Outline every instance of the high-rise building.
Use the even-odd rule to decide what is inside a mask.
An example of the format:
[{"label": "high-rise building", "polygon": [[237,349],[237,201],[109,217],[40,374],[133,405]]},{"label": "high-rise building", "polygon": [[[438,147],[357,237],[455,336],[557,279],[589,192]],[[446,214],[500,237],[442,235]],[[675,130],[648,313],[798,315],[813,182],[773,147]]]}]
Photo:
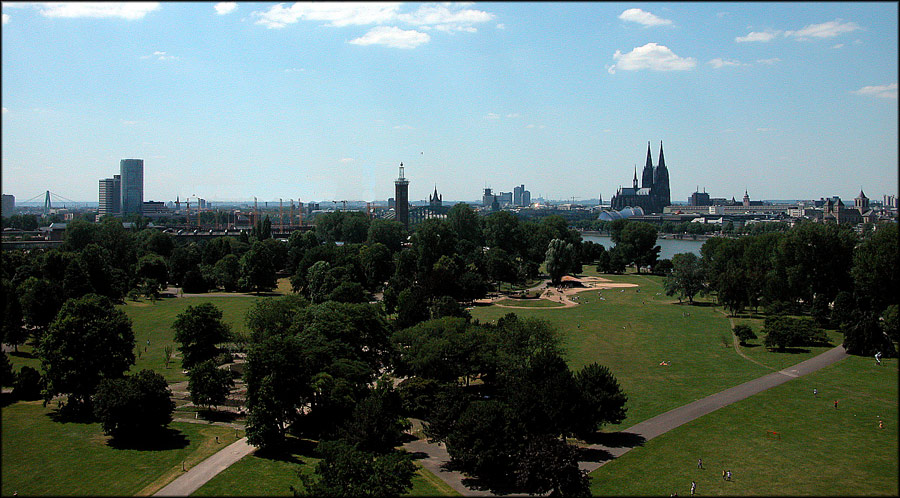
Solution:
[{"label": "high-rise building", "polygon": [[143,201],[143,159],[121,159],[120,164],[121,190],[121,203],[120,207],[122,215],[133,214],[141,214]]},{"label": "high-rise building", "polygon": [[99,207],[98,212],[99,216],[110,215],[116,215],[120,214],[121,208],[121,175],[114,175],[113,178],[108,178],[99,180]]},{"label": "high-rise building", "polygon": [[15,212],[15,196],[8,194],[2,194],[2,206],[0,206],[0,214],[3,217],[8,217],[12,216]]},{"label": "high-rise building", "polygon": [[401,161],[399,168],[399,176],[397,180],[395,180],[395,217],[396,221],[403,223],[407,230],[409,227],[409,214],[408,191],[409,182],[404,175],[404,167]]},{"label": "high-rise building", "polygon": [[513,204],[516,206],[526,206],[530,205],[530,191],[526,190],[523,184],[517,187],[514,187],[513,192]]},{"label": "high-rise building", "polygon": [[496,202],[496,196],[492,192],[492,188],[484,188],[482,204],[483,207],[491,207],[492,203]]}]

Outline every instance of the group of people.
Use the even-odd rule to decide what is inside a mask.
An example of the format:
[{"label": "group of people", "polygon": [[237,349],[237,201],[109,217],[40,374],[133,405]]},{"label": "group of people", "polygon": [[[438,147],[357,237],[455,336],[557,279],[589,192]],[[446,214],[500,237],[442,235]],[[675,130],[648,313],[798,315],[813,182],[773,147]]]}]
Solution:
[{"label": "group of people", "polygon": [[[732,474],[730,470],[723,470],[722,473],[723,480],[728,481],[732,481]],[[692,480],[691,484],[690,493],[692,497],[695,494],[696,488],[696,482]],[[704,469],[703,465],[702,458],[699,458],[697,464],[697,469]],[[677,496],[677,492],[676,492],[669,496]]]}]

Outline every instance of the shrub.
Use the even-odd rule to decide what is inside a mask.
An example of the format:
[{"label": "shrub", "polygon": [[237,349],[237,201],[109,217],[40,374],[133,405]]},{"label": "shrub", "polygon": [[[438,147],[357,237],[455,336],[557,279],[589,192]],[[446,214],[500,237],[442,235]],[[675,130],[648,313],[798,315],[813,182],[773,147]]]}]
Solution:
[{"label": "shrub", "polygon": [[738,338],[741,345],[745,345],[748,340],[753,339],[757,339],[757,337],[750,326],[745,324],[737,324],[733,329],[734,335]]}]

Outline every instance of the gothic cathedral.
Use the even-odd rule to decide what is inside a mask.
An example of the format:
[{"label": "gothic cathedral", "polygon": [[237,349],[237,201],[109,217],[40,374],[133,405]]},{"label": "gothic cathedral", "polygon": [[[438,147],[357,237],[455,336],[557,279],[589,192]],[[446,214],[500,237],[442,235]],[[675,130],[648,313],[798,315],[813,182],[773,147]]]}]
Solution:
[{"label": "gothic cathedral", "polygon": [[616,194],[611,200],[611,210],[621,210],[627,207],[641,207],[645,214],[662,213],[664,207],[670,205],[670,197],[669,176],[664,159],[662,141],[660,145],[659,162],[657,166],[653,166],[651,157],[650,142],[648,142],[646,163],[641,176],[641,185],[639,189],[636,168],[634,173],[633,184],[631,188],[619,188]]}]

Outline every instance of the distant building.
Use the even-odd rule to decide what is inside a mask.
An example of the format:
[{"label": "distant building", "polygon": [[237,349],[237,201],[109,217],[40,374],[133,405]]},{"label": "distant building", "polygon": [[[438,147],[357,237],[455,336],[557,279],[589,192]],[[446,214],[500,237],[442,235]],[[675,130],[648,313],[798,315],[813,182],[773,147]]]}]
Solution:
[{"label": "distant building", "polygon": [[508,206],[513,204],[513,192],[500,192],[496,197],[499,204],[503,206]]},{"label": "distant building", "polygon": [[610,207],[614,210],[622,210],[628,207],[641,207],[645,213],[662,213],[664,208],[670,204],[669,174],[665,163],[662,144],[660,145],[659,162],[657,166],[653,167],[650,146],[649,141],[645,166],[642,173],[641,187],[638,187],[636,168],[634,173],[633,184],[631,188],[624,188],[620,187],[611,200]]},{"label": "distant building", "polygon": [[153,218],[171,215],[172,211],[167,207],[165,203],[161,201],[147,201],[142,203],[142,215]]},{"label": "distant building", "polygon": [[114,175],[113,177],[99,180],[99,192],[98,215],[102,217],[106,215],[119,215],[121,211],[121,175]]},{"label": "distant building", "polygon": [[442,197],[438,193],[435,185],[434,193],[429,196],[429,207],[442,207]]},{"label": "distant building", "polygon": [[8,194],[2,194],[2,206],[0,206],[0,214],[3,217],[8,217],[12,216],[15,212],[15,196]]},{"label": "distant building", "polygon": [[883,195],[883,207],[888,208],[894,208],[894,209],[898,208],[897,195]]},{"label": "distant building", "polygon": [[399,169],[399,176],[397,180],[395,180],[395,205],[396,221],[403,223],[406,229],[409,230],[409,213],[408,190],[409,181],[405,177],[403,164],[401,161]]},{"label": "distant building", "polygon": [[120,164],[121,188],[121,212],[123,215],[134,214],[141,214],[143,201],[143,168],[144,164],[142,159],[121,159]]},{"label": "distant building", "polygon": [[482,207],[491,207],[496,200],[496,196],[492,194],[492,188],[484,188],[482,203]]},{"label": "distant building", "polygon": [[709,194],[704,192],[695,191],[688,199],[688,206],[707,206],[712,205]]},{"label": "distant building", "polygon": [[857,198],[854,199],[854,207],[849,207],[845,206],[839,197],[835,196],[825,200],[823,207],[822,220],[826,222],[845,223],[856,224],[876,221],[878,217],[876,213],[869,207],[869,200],[861,189]]}]

